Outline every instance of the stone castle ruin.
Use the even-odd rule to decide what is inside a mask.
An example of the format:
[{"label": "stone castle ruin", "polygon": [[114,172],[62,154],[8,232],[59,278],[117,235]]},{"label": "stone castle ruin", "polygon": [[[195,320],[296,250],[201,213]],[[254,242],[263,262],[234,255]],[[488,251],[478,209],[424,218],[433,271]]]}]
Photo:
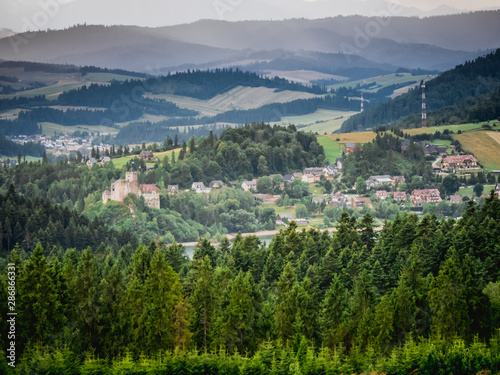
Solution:
[{"label": "stone castle ruin", "polygon": [[125,179],[120,179],[111,184],[110,190],[105,190],[102,195],[102,201],[104,205],[110,200],[111,200],[123,203],[125,197],[131,194],[144,197],[146,203],[152,208],[160,208],[160,200],[159,196],[162,191],[155,185],[138,185],[137,172],[126,172]]}]

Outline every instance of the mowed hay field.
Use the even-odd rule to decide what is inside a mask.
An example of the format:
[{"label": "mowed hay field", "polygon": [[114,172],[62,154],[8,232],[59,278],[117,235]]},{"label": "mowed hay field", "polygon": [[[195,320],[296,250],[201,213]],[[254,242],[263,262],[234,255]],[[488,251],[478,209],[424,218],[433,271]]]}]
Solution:
[{"label": "mowed hay field", "polygon": [[202,100],[188,97],[166,94],[160,94],[154,95],[146,93],[146,97],[164,99],[172,102],[180,107],[198,111],[203,116],[211,116],[231,110],[245,110],[257,108],[267,104],[278,102],[284,103],[299,99],[307,99],[319,96],[310,93],[293,91],[277,91],[274,89],[262,87],[248,87],[238,86],[209,100]]},{"label": "mowed hay field", "polygon": [[279,125],[285,125],[292,124],[297,125],[299,130],[307,132],[312,132],[320,134],[328,133],[329,134],[339,129],[345,120],[358,112],[353,112],[333,110],[323,109],[319,109],[315,112],[310,114],[299,116],[288,116],[281,118],[283,120],[275,123]]},{"label": "mowed hay field", "polygon": [[[335,134],[331,134],[325,135],[333,140],[339,139],[338,143],[344,144],[348,142],[357,143],[368,143],[372,141],[376,137],[376,133],[371,131],[366,132],[346,133]],[[383,133],[380,134],[383,135]]]},{"label": "mowed hay field", "polygon": [[500,169],[500,133],[481,131],[477,131],[453,136],[461,143],[463,149],[472,153],[479,161],[483,166],[489,170]]},{"label": "mowed hay field", "polygon": [[318,143],[323,147],[325,155],[326,160],[327,160],[331,163],[335,162],[336,158],[341,158],[342,156],[341,154],[342,148],[338,142],[337,142],[333,139],[329,137],[324,135],[320,135],[319,137],[318,135]]},{"label": "mowed hay field", "polygon": [[460,130],[463,132],[478,129],[480,129],[484,123],[478,123],[474,124],[470,123],[468,124],[464,124],[454,125],[452,124],[433,127],[424,128],[406,129],[402,129],[402,131],[411,135],[426,134],[433,134],[437,131],[442,132],[447,129],[456,133]]}]

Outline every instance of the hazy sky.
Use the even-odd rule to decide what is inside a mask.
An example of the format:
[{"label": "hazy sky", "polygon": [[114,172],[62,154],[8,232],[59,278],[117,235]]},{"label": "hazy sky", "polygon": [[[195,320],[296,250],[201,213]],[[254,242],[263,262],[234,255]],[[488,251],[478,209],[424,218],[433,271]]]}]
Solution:
[{"label": "hazy sky", "polygon": [[112,25],[117,24],[148,26],[152,27],[192,22],[201,19],[217,19],[231,21],[257,19],[265,20],[303,17],[308,18],[318,18],[340,15],[359,14],[370,15],[387,13],[397,15],[427,15],[422,11],[430,11],[437,8],[439,14],[452,12],[500,8],[498,0],[429,0],[390,0],[403,7],[396,7],[389,5],[383,0],[180,0],[0,0],[0,29],[5,28],[17,31],[64,28],[79,23]]}]

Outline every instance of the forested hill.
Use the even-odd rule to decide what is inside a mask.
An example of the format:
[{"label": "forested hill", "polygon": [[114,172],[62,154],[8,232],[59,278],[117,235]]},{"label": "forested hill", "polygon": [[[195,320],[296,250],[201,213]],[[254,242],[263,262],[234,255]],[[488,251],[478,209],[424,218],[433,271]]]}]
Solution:
[{"label": "forested hill", "polygon": [[178,73],[171,75],[150,78],[145,81],[134,80],[115,84],[110,86],[94,85],[88,88],[83,87],[60,95],[58,102],[64,105],[78,105],[101,106],[106,105],[106,99],[110,94],[127,93],[134,91],[135,95],[150,92],[157,94],[169,94],[193,97],[199,99],[210,99],[237,86],[264,87],[286,90],[300,91],[321,94],[325,91],[318,86],[309,87],[277,77],[271,79],[262,77],[255,73],[245,72],[238,69],[216,69],[204,71],[196,70]]},{"label": "forested hill", "polygon": [[[427,110],[429,119],[428,123],[430,126],[435,125],[432,116],[433,112],[448,106],[458,105],[466,99],[487,97],[500,89],[500,48],[494,52],[458,66],[425,83],[426,85],[426,96]],[[416,89],[387,102],[381,104],[350,118],[342,125],[341,132],[359,131],[400,120],[408,116],[419,114],[421,110],[421,89]],[[413,122],[401,122],[408,127],[417,127],[421,124],[415,116]],[[468,118],[461,121],[471,121],[476,119]],[[447,118],[440,117],[444,122]]]}]

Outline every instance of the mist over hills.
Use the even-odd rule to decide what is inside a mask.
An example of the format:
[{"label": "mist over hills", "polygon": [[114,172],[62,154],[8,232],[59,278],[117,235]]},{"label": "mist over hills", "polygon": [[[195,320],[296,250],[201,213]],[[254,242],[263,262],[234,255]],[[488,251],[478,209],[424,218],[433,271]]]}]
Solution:
[{"label": "mist over hills", "polygon": [[[285,56],[289,60],[301,61],[306,66],[318,65],[317,60],[324,60],[324,56],[312,53],[347,55],[331,64],[335,68],[317,70],[331,72],[353,67],[353,63],[371,69],[390,69],[400,67],[445,70],[483,54],[487,50],[499,47],[500,23],[500,11],[490,11],[424,18],[393,17],[385,18],[354,16],[317,19],[294,19],[282,21],[246,21],[234,22],[207,20],[182,25],[153,28],[133,26],[93,26],[81,25],[66,29],[23,34],[0,39],[0,59],[83,65],[94,65],[109,68],[118,68],[145,72],[174,70],[180,68],[207,68],[219,66],[236,66],[257,70],[263,68],[262,63],[275,64]],[[348,55],[359,56],[356,60]]]}]

